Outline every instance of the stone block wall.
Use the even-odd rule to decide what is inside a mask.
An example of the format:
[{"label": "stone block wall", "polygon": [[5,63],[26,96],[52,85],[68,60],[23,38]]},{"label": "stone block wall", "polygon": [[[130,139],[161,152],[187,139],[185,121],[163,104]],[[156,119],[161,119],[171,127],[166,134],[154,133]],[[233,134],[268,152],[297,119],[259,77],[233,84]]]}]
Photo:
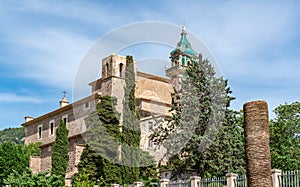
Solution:
[{"label": "stone block wall", "polygon": [[40,172],[41,164],[41,157],[39,156],[30,156],[29,165],[30,170],[34,173],[33,174],[39,173]]}]

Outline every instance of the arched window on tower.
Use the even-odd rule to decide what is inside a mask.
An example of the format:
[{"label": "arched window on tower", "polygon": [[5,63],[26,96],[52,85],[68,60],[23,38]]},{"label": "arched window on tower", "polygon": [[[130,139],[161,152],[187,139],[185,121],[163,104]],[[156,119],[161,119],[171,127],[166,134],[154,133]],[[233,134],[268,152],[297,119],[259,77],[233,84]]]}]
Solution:
[{"label": "arched window on tower", "polygon": [[105,78],[109,77],[108,76],[109,67],[108,63],[106,63],[105,70]]},{"label": "arched window on tower", "polygon": [[191,61],[187,61],[187,66],[190,66],[191,65]]},{"label": "arched window on tower", "polygon": [[119,75],[121,79],[123,76],[123,64],[121,62],[119,65]]},{"label": "arched window on tower", "polygon": [[178,61],[175,61],[175,66],[178,66]]}]

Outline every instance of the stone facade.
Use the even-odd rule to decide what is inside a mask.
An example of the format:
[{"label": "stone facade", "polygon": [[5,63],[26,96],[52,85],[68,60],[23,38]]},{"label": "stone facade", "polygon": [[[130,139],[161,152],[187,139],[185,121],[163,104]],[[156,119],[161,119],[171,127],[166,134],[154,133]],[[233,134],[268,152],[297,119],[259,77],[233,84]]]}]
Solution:
[{"label": "stone facade", "polygon": [[[116,108],[118,112],[122,113],[123,107],[122,103],[124,96],[126,57],[114,54],[102,59],[102,77],[90,83],[91,89],[91,95],[69,105],[65,97],[62,99],[60,108],[36,118],[27,117],[25,123],[21,125],[25,128],[25,144],[33,142],[42,142],[40,148],[41,152],[40,157],[31,157],[30,163],[30,167],[33,172],[51,171],[51,164],[52,146],[55,140],[55,130],[59,125],[61,120],[65,121],[69,132],[68,136],[69,142],[69,157],[66,178],[66,184],[70,185],[72,175],[77,172],[76,166],[80,160],[80,156],[84,148],[85,141],[82,135],[86,130],[85,121],[90,112],[94,110],[100,96],[107,95],[113,96],[117,98],[117,103]],[[141,118],[140,122],[141,128],[141,140],[140,144],[142,149],[149,152],[157,161],[161,160],[163,148],[154,146],[149,137],[155,125],[156,119],[161,119],[170,115],[169,110],[171,106],[171,92],[173,92],[173,86],[178,87],[178,78],[182,76],[184,66],[184,62],[179,64],[181,58],[186,59],[196,59],[191,54],[185,55],[184,50],[177,44],[177,48],[171,52],[171,61],[172,67],[166,70],[167,78],[141,72],[136,70],[136,61],[134,61],[134,70],[136,77],[136,87],[135,94],[137,107],[141,108]],[[187,36],[182,33],[180,42]],[[120,123],[122,123],[122,114],[121,115]]]}]

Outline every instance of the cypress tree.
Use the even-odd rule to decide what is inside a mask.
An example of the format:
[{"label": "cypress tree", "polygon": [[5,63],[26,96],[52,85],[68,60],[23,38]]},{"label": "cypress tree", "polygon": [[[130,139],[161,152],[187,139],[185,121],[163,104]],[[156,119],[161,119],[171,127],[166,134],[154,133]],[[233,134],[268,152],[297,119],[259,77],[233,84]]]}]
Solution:
[{"label": "cypress tree", "polygon": [[121,141],[122,145],[121,162],[123,166],[122,173],[123,179],[123,183],[128,184],[132,183],[138,179],[140,174],[139,167],[140,161],[139,157],[141,152],[140,147],[140,132],[139,115],[136,109],[135,100],[135,78],[134,65],[132,56],[126,56],[126,60],[125,83],[124,91],[123,110],[123,119]]},{"label": "cypress tree", "polygon": [[51,173],[54,175],[60,176],[60,180],[64,183],[66,171],[68,163],[68,130],[66,127],[66,125],[62,119],[56,131],[56,137],[55,142],[52,149],[52,169]]},{"label": "cypress tree", "polygon": [[80,182],[80,175],[88,175],[89,182],[94,182],[98,179],[100,179],[102,185],[106,186],[115,183],[121,183],[120,171],[120,167],[117,163],[119,162],[119,149],[120,131],[119,120],[120,114],[117,112],[115,107],[116,103],[116,98],[109,96],[102,96],[99,98],[99,102],[96,106],[96,110],[91,113],[86,120],[87,131],[85,132],[84,137],[87,145],[83,152],[81,156],[81,160],[78,166],[79,173],[73,179],[73,183]]}]

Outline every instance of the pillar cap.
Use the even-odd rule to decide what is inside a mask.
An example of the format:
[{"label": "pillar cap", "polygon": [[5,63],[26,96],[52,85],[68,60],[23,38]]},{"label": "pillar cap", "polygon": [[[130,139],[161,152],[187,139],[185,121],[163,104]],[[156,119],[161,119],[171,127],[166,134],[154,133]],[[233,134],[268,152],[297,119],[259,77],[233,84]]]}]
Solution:
[{"label": "pillar cap", "polygon": [[228,173],[227,172],[226,177],[237,177],[238,175],[234,173]]},{"label": "pillar cap", "polygon": [[162,178],[164,179],[160,179],[160,182],[169,182],[170,180],[166,178]]},{"label": "pillar cap", "polygon": [[201,177],[199,176],[191,176],[190,179],[193,180],[197,179],[201,180]]},{"label": "pillar cap", "polygon": [[279,169],[271,169],[271,172],[274,173],[281,173],[283,171]]}]

